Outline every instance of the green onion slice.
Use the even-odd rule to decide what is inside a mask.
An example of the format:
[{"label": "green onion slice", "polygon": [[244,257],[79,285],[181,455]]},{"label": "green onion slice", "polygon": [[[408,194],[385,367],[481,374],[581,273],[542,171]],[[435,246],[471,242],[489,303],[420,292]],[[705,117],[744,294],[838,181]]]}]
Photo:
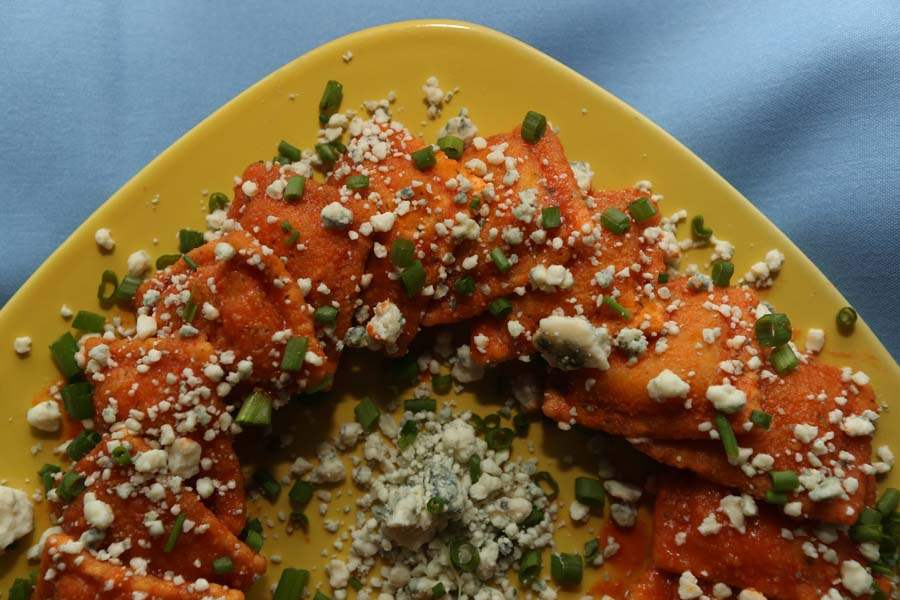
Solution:
[{"label": "green onion slice", "polygon": [[519,524],[521,529],[525,529],[536,526],[542,522],[545,516],[544,511],[538,508],[533,508],[530,514]]},{"label": "green onion slice", "polygon": [[44,464],[38,472],[43,484],[45,491],[48,491],[54,487],[55,481],[55,474],[62,471],[61,467],[51,464]]},{"label": "green onion slice", "polygon": [[453,380],[451,375],[447,374],[437,374],[432,376],[432,390],[437,394],[444,395],[448,393],[452,390],[452,386]]},{"label": "green onion slice", "polygon": [[213,560],[212,565],[214,573],[221,575],[233,572],[234,566],[232,559],[227,556],[221,556]]},{"label": "green onion slice", "polygon": [[456,540],[451,542],[449,547],[451,562],[458,569],[464,572],[474,572],[480,562],[480,557],[476,548],[471,543],[461,540]]},{"label": "green onion slice", "polygon": [[523,120],[521,128],[521,136],[526,142],[535,143],[541,139],[545,133],[547,125],[546,117],[542,114],[534,111],[528,111]]},{"label": "green onion slice", "polygon": [[281,485],[268,470],[262,469],[255,472],[253,476],[253,480],[259,487],[264,496],[271,501],[275,501],[279,495],[282,487]]},{"label": "green onion slice", "polygon": [[287,201],[292,202],[299,200],[303,195],[305,190],[306,178],[301,175],[296,175],[288,179],[283,196]]},{"label": "green onion slice", "polygon": [[518,574],[520,583],[525,586],[529,585],[539,577],[542,568],[541,559],[541,555],[539,551],[533,549],[524,554],[520,562]]},{"label": "green onion slice", "polygon": [[244,537],[245,544],[258,554],[264,543],[264,539],[261,532],[254,530],[248,530]]},{"label": "green onion slice", "polygon": [[439,514],[443,513],[446,509],[446,502],[442,497],[434,496],[429,499],[426,505],[428,512],[434,514]]},{"label": "green onion slice", "polygon": [[602,303],[623,319],[628,320],[632,319],[630,311],[619,304],[617,300],[611,296],[607,295],[603,297]]},{"label": "green onion slice", "polygon": [[417,437],[418,429],[416,422],[412,420],[407,420],[403,425],[401,429],[397,444],[400,449],[404,450],[414,443]]},{"label": "green onion slice", "polygon": [[70,459],[77,462],[86,455],[101,441],[101,437],[99,433],[94,431],[83,430],[67,445],[67,454]]},{"label": "green onion slice", "polygon": [[178,232],[179,246],[179,251],[184,254],[204,244],[204,240],[203,233],[193,230],[183,229]]},{"label": "green onion slice", "polygon": [[208,212],[212,213],[217,210],[224,210],[230,203],[228,196],[220,192],[214,192],[209,196],[208,205]]},{"label": "green onion slice", "polygon": [[401,273],[400,278],[407,296],[414,296],[421,292],[426,283],[426,273],[420,260],[415,260],[412,264],[405,268]]},{"label": "green onion slice", "polygon": [[645,197],[641,197],[629,203],[628,210],[631,216],[636,222],[640,223],[649,219],[656,215],[656,209],[648,198]]},{"label": "green onion slice", "polygon": [[585,505],[598,508],[603,507],[605,500],[605,493],[602,482],[598,479],[586,477],[578,477],[575,481],[575,496],[578,502]]},{"label": "green onion slice", "polygon": [[179,538],[183,531],[183,527],[187,516],[186,512],[182,511],[176,517],[164,547],[164,553],[168,554],[173,551]]},{"label": "green onion slice", "polygon": [[432,146],[428,145],[411,153],[411,159],[417,169],[423,171],[430,169],[436,164],[436,161]]},{"label": "green onion slice", "polygon": [[561,226],[561,215],[560,208],[556,206],[549,207],[545,207],[541,209],[541,225],[543,229],[554,229]]},{"label": "green onion slice", "polygon": [[75,358],[75,355],[78,351],[77,343],[71,333],[67,332],[50,345],[51,356],[58,369],[67,380],[70,380],[82,372]]},{"label": "green onion slice", "polygon": [[777,493],[785,493],[790,492],[798,488],[800,484],[798,476],[794,471],[788,470],[783,471],[773,471],[769,473],[772,481],[772,489]]},{"label": "green onion slice", "polygon": [[318,156],[325,165],[330,165],[337,161],[339,153],[333,145],[326,143],[320,143],[315,145],[315,149]]},{"label": "green onion slice", "polygon": [[564,586],[576,585],[581,582],[583,574],[583,562],[580,554],[560,553],[562,554],[553,554],[551,558],[551,574],[554,580]]},{"label": "green onion slice", "polygon": [[56,489],[57,495],[64,503],[69,503],[81,493],[85,488],[85,478],[79,473],[75,471],[70,471],[65,474]]},{"label": "green onion slice", "polygon": [[601,227],[614,234],[621,235],[629,230],[631,221],[629,217],[625,213],[618,209],[613,207],[608,207],[601,215]]},{"label": "green onion slice", "polygon": [[897,508],[899,502],[900,504],[900,491],[895,488],[888,488],[883,493],[876,503],[876,509],[883,515],[891,515]]},{"label": "green onion slice", "polygon": [[505,273],[511,268],[511,264],[509,260],[502,249],[497,246],[490,251],[490,258],[501,273]]},{"label": "green onion slice", "polygon": [[392,243],[390,254],[390,262],[397,267],[402,268],[409,267],[415,259],[415,248],[412,241],[402,238],[396,238]]},{"label": "green onion slice", "polygon": [[92,385],[88,382],[77,382],[63,386],[61,392],[61,396],[63,401],[63,405],[70,417],[76,420],[80,420],[92,418],[95,412],[92,395]]},{"label": "green onion slice", "polygon": [[338,309],[329,305],[317,307],[313,314],[314,322],[320,325],[333,325],[336,321],[338,313]]},{"label": "green onion slice", "polygon": [[87,333],[100,333],[104,332],[105,316],[88,311],[80,310],[73,320],[72,325],[74,328]]},{"label": "green onion slice", "polygon": [[114,294],[115,301],[120,302],[131,302],[133,299],[142,281],[140,278],[128,275],[128,276],[123,277]]},{"label": "green onion slice", "polygon": [[739,454],[739,449],[736,438],[731,424],[725,415],[718,413],[715,416],[715,424],[725,451],[727,457],[729,461],[733,461],[737,459]]},{"label": "green onion slice", "polygon": [[713,230],[704,226],[704,217],[701,215],[697,215],[691,219],[691,232],[694,239],[702,241],[706,241],[710,239],[713,233]]},{"label": "green onion slice", "polygon": [[846,306],[839,310],[836,316],[836,326],[840,332],[846,335],[850,334],[854,330],[856,322],[858,319],[858,314],[852,307]]},{"label": "green onion slice", "polygon": [[487,432],[485,439],[489,449],[496,451],[510,449],[515,433],[512,429],[506,428],[497,428]]},{"label": "green onion slice", "polygon": [[297,336],[289,339],[285,347],[281,364],[281,370],[289,372],[299,372],[304,364],[306,354],[308,347],[308,338],[304,336]]},{"label": "green onion slice", "polygon": [[303,481],[296,481],[290,489],[288,496],[291,506],[297,509],[301,509],[307,505],[310,501],[314,491],[313,487],[310,483]]},{"label": "green onion slice", "polygon": [[468,469],[470,477],[471,483],[474,484],[478,482],[482,473],[480,457],[473,453],[468,462]]},{"label": "green onion slice", "polygon": [[431,592],[432,598],[440,598],[446,595],[446,591],[443,583],[439,582],[433,586]]},{"label": "green onion slice", "polygon": [[512,305],[508,299],[504,298],[497,298],[492,300],[488,307],[489,312],[495,317],[501,317],[511,311]]},{"label": "green onion slice", "polygon": [[326,84],[321,98],[319,104],[319,111],[320,115],[328,117],[335,113],[340,106],[343,98],[343,88],[341,83],[335,80],[329,80]]},{"label": "green onion slice", "polygon": [[734,267],[733,263],[726,261],[718,261],[713,264],[711,272],[711,278],[715,287],[725,288],[729,286],[732,277],[734,273]]},{"label": "green onion slice", "polygon": [[413,413],[426,411],[429,412],[436,412],[436,400],[433,398],[416,398],[414,399],[406,400],[404,403],[404,408],[405,410]]},{"label": "green onion slice", "polygon": [[181,258],[181,254],[168,254],[166,255],[161,255],[156,259],[155,266],[157,270],[163,270],[175,263]]},{"label": "green onion slice", "polygon": [[300,600],[302,596],[309,579],[309,573],[307,570],[292,568],[287,568],[283,570],[275,591],[272,597],[273,600]]},{"label": "green onion slice", "polygon": [[111,458],[118,466],[126,466],[131,464],[132,458],[128,449],[125,446],[121,445],[115,447],[111,452]]},{"label": "green onion slice", "polygon": [[286,141],[283,140],[279,143],[278,148],[279,154],[292,162],[300,161],[302,157],[302,153],[300,149]]},{"label": "green onion slice", "polygon": [[440,149],[447,157],[455,160],[460,158],[462,156],[464,148],[464,144],[463,140],[455,136],[450,135],[439,138],[436,143]]},{"label": "green onion slice", "polygon": [[796,368],[799,364],[799,360],[789,344],[784,344],[772,352],[770,356],[770,361],[778,374],[783,375],[788,373]]},{"label": "green onion slice", "polygon": [[369,398],[365,398],[355,407],[354,411],[357,422],[367,431],[372,431],[375,425],[378,421],[381,413],[377,406]]},{"label": "green onion slice", "polygon": [[792,333],[790,321],[786,314],[778,313],[772,313],[761,316],[756,322],[754,328],[755,336],[758,342],[763,346],[775,348],[788,342],[791,338]]},{"label": "green onion slice", "polygon": [[788,500],[787,494],[776,492],[770,489],[766,493],[764,498],[767,503],[775,505],[785,505]]},{"label": "green onion slice", "polygon": [[354,175],[346,178],[345,184],[348,188],[352,190],[356,190],[365,189],[369,187],[369,177],[365,175]]},{"label": "green onion slice", "polygon": [[111,270],[105,270],[102,274],[100,283],[97,292],[97,297],[102,307],[108,308],[113,304],[118,286],[118,276]]},{"label": "green onion slice", "polygon": [[454,291],[460,294],[467,295],[473,294],[475,290],[475,280],[470,276],[466,275],[456,280],[453,285]]},{"label": "green onion slice", "polygon": [[596,538],[592,538],[584,543],[584,558],[586,562],[592,561],[599,553],[599,543]]},{"label": "green onion slice", "polygon": [[765,412],[758,410],[753,410],[750,415],[750,420],[754,425],[766,430],[770,428],[772,420],[772,416]]},{"label": "green onion slice", "polygon": [[272,404],[272,398],[262,390],[256,389],[250,395],[246,397],[235,419],[237,423],[243,426],[267,426],[271,424]]},{"label": "green onion slice", "polygon": [[554,500],[558,497],[560,489],[558,484],[549,472],[545,471],[541,471],[532,475],[532,481],[539,486],[550,501]]}]

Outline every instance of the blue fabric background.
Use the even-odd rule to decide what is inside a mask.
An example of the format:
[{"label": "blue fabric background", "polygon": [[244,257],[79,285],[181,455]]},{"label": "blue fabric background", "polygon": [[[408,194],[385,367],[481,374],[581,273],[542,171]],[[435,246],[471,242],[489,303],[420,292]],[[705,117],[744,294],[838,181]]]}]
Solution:
[{"label": "blue fabric background", "polygon": [[0,2],[0,249],[0,303],[4,301],[83,219],[141,167],[209,113],[272,70],[336,36],[376,24],[426,16],[476,21],[517,36],[581,72],[665,127],[737,187],[797,243],[863,314],[895,356],[900,355],[900,328],[897,323],[900,193],[900,4],[896,2],[574,2],[458,0],[452,3],[390,2],[173,2]]}]

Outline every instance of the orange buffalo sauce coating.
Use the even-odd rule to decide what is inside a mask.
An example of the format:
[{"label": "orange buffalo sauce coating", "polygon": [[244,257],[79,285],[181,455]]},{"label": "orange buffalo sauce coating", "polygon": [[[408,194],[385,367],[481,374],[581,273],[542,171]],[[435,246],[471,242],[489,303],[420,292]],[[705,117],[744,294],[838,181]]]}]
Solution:
[{"label": "orange buffalo sauce coating", "polygon": [[[686,280],[680,279],[667,284],[673,295],[665,304],[678,303],[677,309],[665,314],[680,328],[677,334],[666,336],[667,348],[662,354],[655,351],[652,342],[644,354],[632,363],[615,347],[610,356],[610,367],[608,371],[590,370],[562,373],[552,378],[544,396],[543,413],[556,421],[574,421],[583,426],[629,437],[647,437],[655,439],[709,439],[708,431],[716,412],[714,406],[706,397],[707,387],[721,383],[726,374],[719,369],[722,362],[734,359],[748,359],[755,347],[752,342],[753,308],[757,303],[757,297],[752,291],[734,288],[714,289],[710,292],[689,291]],[[750,412],[759,407],[756,373],[744,367],[740,374],[732,377],[733,385],[746,393],[746,407],[729,416],[739,437],[744,430],[739,426],[748,420]],[[650,397],[646,386],[666,368],[677,375],[691,387],[686,398],[677,397],[659,400]],[[703,340],[703,329],[720,328],[721,333],[712,344]],[[729,347],[728,338],[741,334],[749,340],[739,348]],[[717,307],[728,306],[729,316],[724,316]]]},{"label": "orange buffalo sauce coating", "polygon": [[[501,318],[484,314],[476,320],[472,330],[472,339],[480,335],[489,338],[484,351],[472,354],[476,361],[486,363],[499,363],[536,352],[532,340],[540,319],[558,311],[571,316],[580,314],[596,325],[605,325],[613,336],[623,327],[634,326],[649,318],[651,331],[659,331],[666,318],[663,306],[645,299],[639,292],[644,283],[656,283],[657,275],[665,270],[663,255],[658,246],[647,241],[635,229],[621,237],[604,231],[595,242],[585,244],[584,225],[590,231],[597,229],[600,215],[608,208],[615,208],[627,213],[629,204],[639,198],[646,198],[655,207],[645,191],[635,188],[594,192],[591,196],[592,206],[588,214],[575,213],[584,221],[573,223],[571,228],[581,234],[573,249],[573,254],[566,266],[572,275],[573,285],[567,289],[548,292],[536,289],[529,283],[525,296],[511,295],[512,310]],[[609,291],[599,287],[595,280],[595,274],[611,265],[615,274],[627,269],[629,276],[615,279],[614,286],[622,293],[616,299],[633,317],[627,322],[598,300]],[[660,220],[658,213],[640,224],[642,228],[658,225]],[[640,265],[640,271],[630,270],[634,264]],[[513,337],[510,322],[514,331],[522,330]]]},{"label": "orange buffalo sauce coating", "polygon": [[653,532],[652,514],[644,507],[640,507],[635,525],[629,528],[619,528],[610,520],[606,520],[596,536],[602,549],[608,537],[612,537],[620,546],[616,554],[606,560],[595,576],[588,566],[586,573],[596,581],[590,585],[590,594],[597,599],[605,595],[616,599],[624,597],[624,593],[634,585],[650,567]]},{"label": "orange buffalo sauce coating", "polygon": [[[871,454],[871,437],[867,435],[852,437],[843,431],[840,420],[834,423],[828,415],[837,409],[847,416],[878,409],[871,386],[853,386],[842,380],[840,369],[813,360],[785,376],[761,385],[761,409],[773,417],[769,431],[756,427],[738,439],[739,446],[752,448],[755,454],[766,454],[774,459],[771,470],[792,470],[798,472],[805,468],[814,468],[809,457],[811,445],[798,440],[794,430],[798,423],[818,427],[818,437],[828,436],[830,449],[817,457],[819,462],[833,471],[837,459],[843,477],[857,480],[858,488],[851,492],[844,486],[846,496],[820,502],[812,502],[806,493],[791,494],[788,500],[801,502],[803,516],[848,525],[855,522],[863,506],[874,502],[875,488],[874,476],[863,473],[861,466],[869,462]],[[693,471],[704,478],[761,497],[772,487],[769,473],[761,471],[750,477],[740,468],[729,463],[719,441],[670,441],[648,440],[636,444],[637,448],[660,462]],[[842,452],[849,453],[854,460],[839,460]]]},{"label": "orange buffalo sauce coating", "polygon": [[[729,524],[729,520],[719,509],[721,500],[729,494],[728,490],[711,483],[685,476],[673,476],[662,479],[655,506],[654,524],[653,562],[655,567],[676,575],[688,570],[697,577],[712,582],[721,582],[734,587],[755,589],[770,599],[789,600],[818,600],[841,580],[841,565],[843,561],[854,560],[866,564],[853,543],[843,532],[832,527],[823,529],[811,522],[799,525],[769,505],[758,504],[758,516],[746,516],[744,534]],[[718,532],[705,535],[697,529],[711,513],[721,526]],[[815,549],[818,557],[812,558],[804,549],[805,544]],[[834,551],[833,560],[826,560],[826,551]]]},{"label": "orange buffalo sauce coating", "polygon": [[[513,296],[516,288],[527,285],[529,272],[536,264],[566,264],[572,255],[572,249],[567,242],[577,225],[590,219],[558,137],[549,130],[538,142],[531,144],[523,140],[517,127],[514,131],[489,137],[486,147],[480,150],[469,145],[460,161],[464,165],[463,176],[472,181],[478,178],[487,183],[481,189],[479,214],[483,217],[479,238],[461,243],[455,250],[455,261],[448,268],[450,289],[446,296],[431,302],[424,320],[425,326],[452,323],[476,316],[484,311],[492,299]],[[541,226],[541,208],[559,207],[563,226],[544,231]],[[522,204],[521,192],[529,196],[533,190],[534,209],[527,224],[513,212]],[[510,160],[518,175],[515,181],[504,179],[510,171],[505,160],[496,165],[489,157],[496,147],[506,145],[502,154]],[[475,292],[470,295],[458,293],[452,289],[455,282],[466,275],[475,279]],[[508,260],[515,256],[508,271],[500,272],[489,254],[495,249],[501,249]],[[504,230],[515,227],[521,231],[522,243],[513,244],[504,239]],[[463,266],[465,258],[477,257],[477,265],[469,269]],[[530,236],[536,232],[545,232],[545,240],[534,242]],[[488,182],[493,190],[493,197],[485,191]],[[562,242],[554,245],[553,238],[559,238]]]},{"label": "orange buffalo sauce coating", "polygon": [[140,598],[151,600],[244,600],[244,593],[213,583],[206,584],[195,582],[179,585],[159,577],[134,572],[131,568],[94,558],[89,552],[75,550],[76,539],[59,533],[48,538],[41,559],[40,574],[31,600],[118,600]]}]

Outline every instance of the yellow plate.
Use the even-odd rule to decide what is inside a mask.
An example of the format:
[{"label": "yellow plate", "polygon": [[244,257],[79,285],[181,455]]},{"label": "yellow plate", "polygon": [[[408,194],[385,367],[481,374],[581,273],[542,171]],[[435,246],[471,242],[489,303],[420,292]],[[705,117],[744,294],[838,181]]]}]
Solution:
[{"label": "yellow plate", "polygon": [[[53,458],[51,451],[60,439],[35,439],[24,420],[31,398],[56,377],[46,348],[68,325],[59,316],[60,305],[97,310],[96,285],[104,268],[123,273],[127,254],[143,248],[155,256],[176,251],[176,230],[185,226],[202,227],[206,200],[202,191],[230,191],[233,178],[252,160],[271,157],[282,138],[310,147],[317,129],[317,103],[326,79],[339,79],[345,86],[345,109],[396,91],[395,118],[432,139],[442,121],[466,106],[483,134],[508,130],[531,108],[545,113],[559,129],[570,160],[588,160],[596,170],[595,186],[619,187],[647,178],[664,197],[663,209],[667,214],[684,207],[691,214],[702,213],[718,236],[734,243],[736,272],[740,274],[774,247],[786,254],[785,268],[767,299],[792,317],[800,341],[808,327],[823,327],[827,336],[824,360],[866,371],[883,400],[889,390],[900,389],[900,369],[866,324],[859,322],[851,338],[838,335],[833,316],[847,301],[788,239],[732,187],[683,146],[644,117],[574,71],[513,38],[476,25],[447,21],[411,21],[365,30],[327,44],[290,63],[241,94],[180,139],[113,195],[41,266],[0,313],[0,342],[4,347],[0,370],[3,389],[0,481],[30,491],[39,487],[35,469]],[[270,535],[264,552],[282,555],[285,565],[313,567],[324,563],[318,552],[333,542],[314,519],[311,538]],[[565,468],[559,448],[576,446],[586,439],[582,434],[569,435],[563,443],[554,427],[532,428],[540,455],[561,476],[563,507],[571,500],[571,478],[588,464]],[[353,388],[342,386],[337,410],[318,408],[314,426],[301,411],[294,431],[324,431],[323,422],[334,424],[352,418]],[[421,84],[435,74],[444,90],[459,89],[438,122],[427,122]],[[27,571],[23,550],[34,539],[25,539],[0,559],[0,591]],[[564,527],[557,539],[563,551],[579,549],[593,524],[583,528]],[[109,227],[118,244],[112,254],[99,253],[92,236],[99,227]],[[32,356],[21,360],[12,352],[12,339],[27,334],[35,340]],[[878,438],[885,440],[900,429],[895,412],[883,415]],[[705,263],[709,249],[689,254],[683,263]],[[46,525],[46,514],[38,505],[37,532]],[[272,565],[267,582],[276,580],[281,567]],[[40,440],[44,448],[33,457],[30,448]],[[340,55],[352,50],[354,59],[346,65]],[[476,400],[466,396],[459,404],[471,407]],[[251,596],[264,597],[262,582]],[[301,435],[307,453],[311,440]],[[347,493],[336,505],[349,503]],[[313,581],[322,581],[319,567]]]}]

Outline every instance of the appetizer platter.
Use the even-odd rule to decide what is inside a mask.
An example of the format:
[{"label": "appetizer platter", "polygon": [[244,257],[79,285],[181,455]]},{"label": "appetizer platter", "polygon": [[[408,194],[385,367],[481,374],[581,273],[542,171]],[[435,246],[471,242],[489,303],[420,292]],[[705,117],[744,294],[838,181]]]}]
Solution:
[{"label": "appetizer platter", "polygon": [[175,143],[97,210],[0,311],[0,328],[10,348],[0,366],[6,390],[0,500],[0,580],[10,599],[372,599],[443,598],[784,599],[886,598],[895,594],[900,520],[891,441],[900,424],[888,408],[900,380],[897,365],[857,314],[804,256],[737,192],[671,137],[609,94],[536,50],[499,33],[468,23],[417,20],[366,30],[330,43],[291,63],[243,93]]}]

